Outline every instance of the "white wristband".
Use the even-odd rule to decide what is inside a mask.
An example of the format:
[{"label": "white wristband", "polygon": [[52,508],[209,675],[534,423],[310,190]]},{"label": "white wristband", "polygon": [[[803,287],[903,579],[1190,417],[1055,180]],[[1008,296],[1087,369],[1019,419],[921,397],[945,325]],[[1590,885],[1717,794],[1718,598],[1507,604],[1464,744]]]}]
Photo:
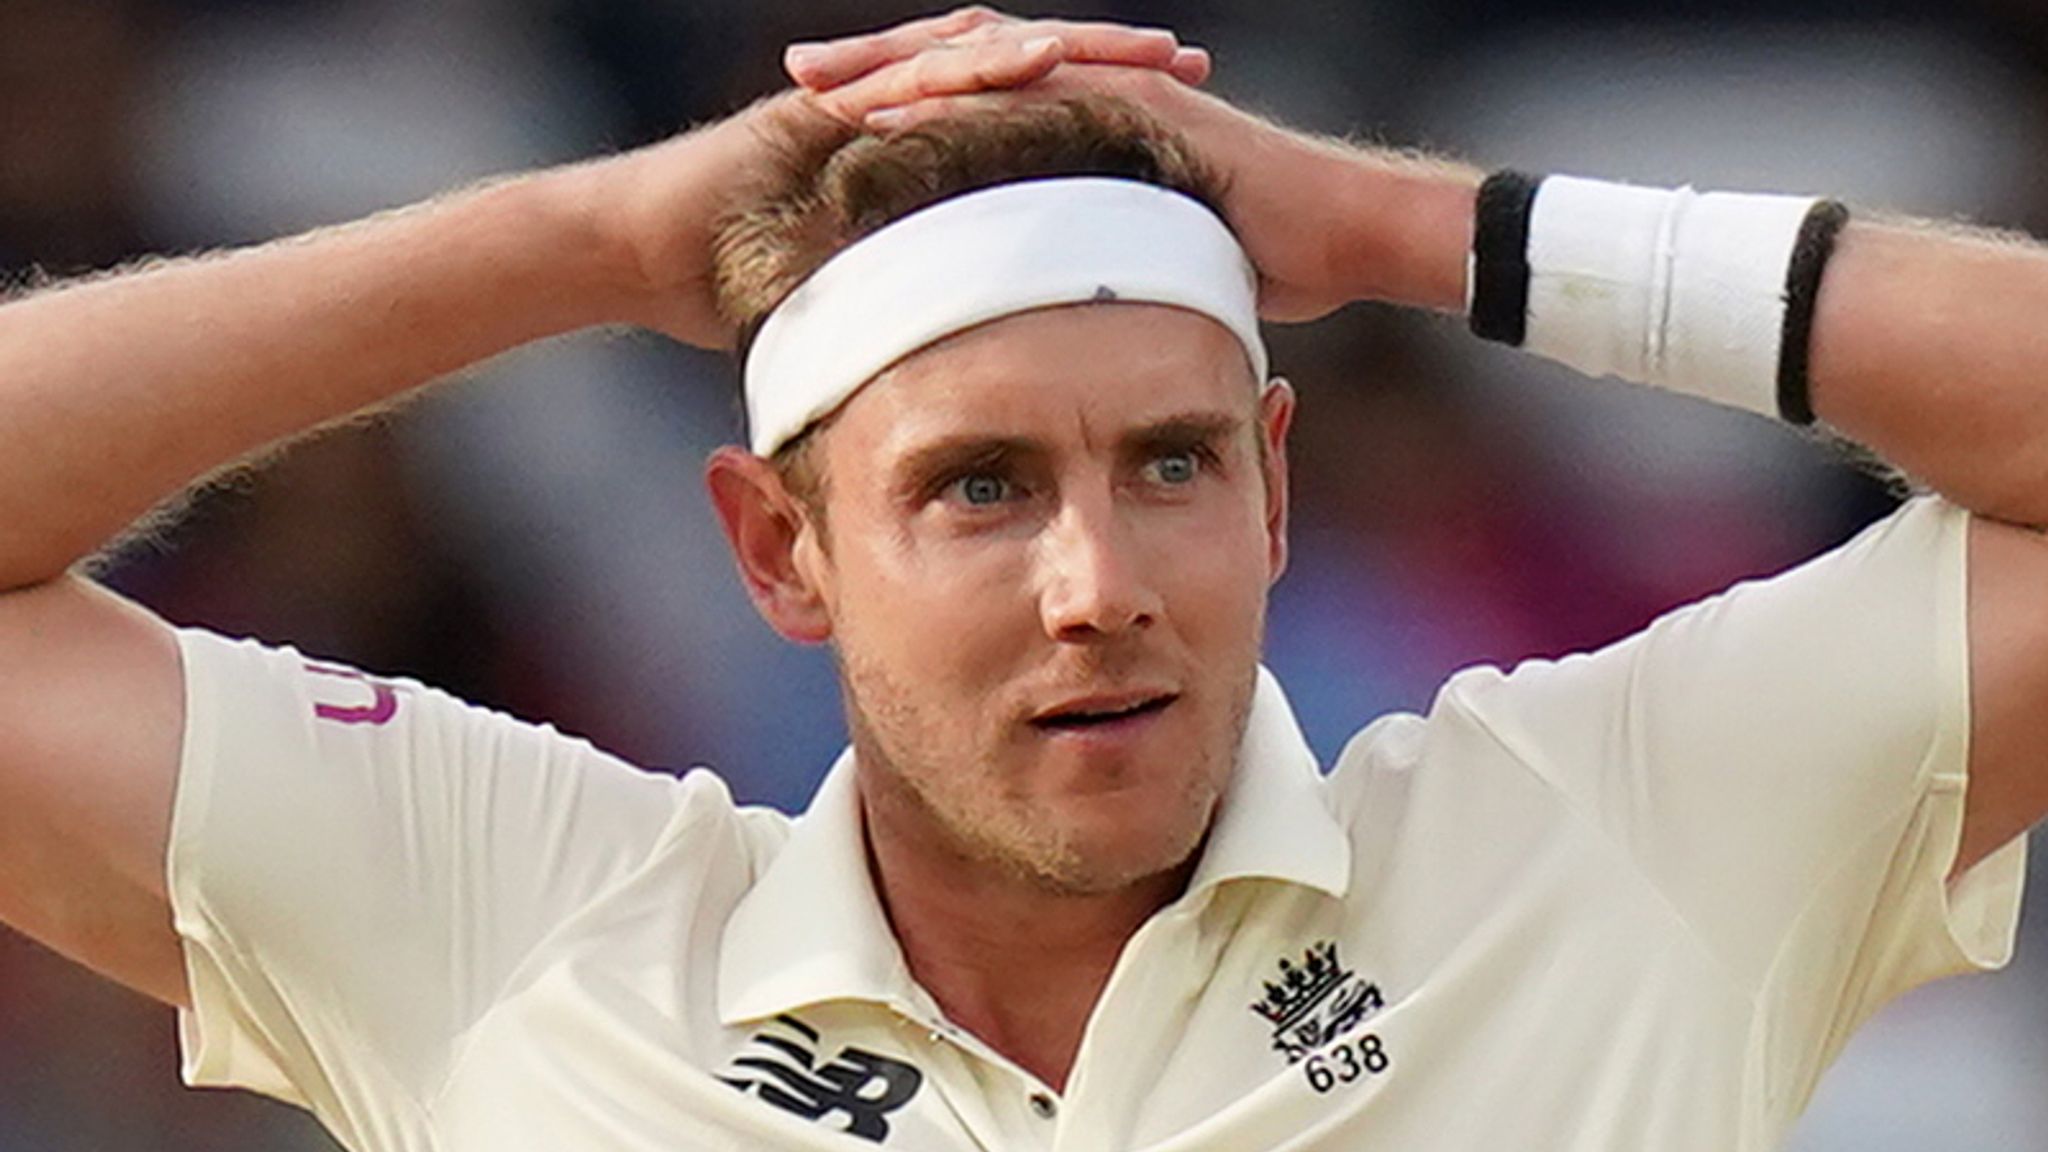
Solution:
[{"label": "white wristband", "polygon": [[1781,345],[1786,331],[1788,270],[1805,223],[1818,202],[1810,198],[1655,189],[1553,176],[1540,184],[1529,219],[1527,247],[1528,282],[1524,347],[1592,375],[1613,375],[1777,417]]}]

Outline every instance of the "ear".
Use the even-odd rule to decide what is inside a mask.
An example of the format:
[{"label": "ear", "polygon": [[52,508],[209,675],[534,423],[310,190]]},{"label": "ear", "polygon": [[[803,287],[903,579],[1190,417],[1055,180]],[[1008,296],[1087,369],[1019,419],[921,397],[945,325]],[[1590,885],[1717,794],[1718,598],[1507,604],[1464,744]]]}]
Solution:
[{"label": "ear", "polygon": [[827,642],[832,632],[822,576],[827,569],[811,517],[785,486],[769,461],[730,444],[715,450],[706,465],[706,484],[745,589],[761,617],[783,638],[803,645]]},{"label": "ear", "polygon": [[1259,433],[1263,440],[1264,478],[1267,497],[1266,523],[1269,545],[1269,581],[1277,582],[1286,569],[1288,557],[1289,474],[1287,452],[1287,438],[1296,409],[1296,396],[1290,384],[1283,378],[1276,377],[1267,384],[1260,397]]}]

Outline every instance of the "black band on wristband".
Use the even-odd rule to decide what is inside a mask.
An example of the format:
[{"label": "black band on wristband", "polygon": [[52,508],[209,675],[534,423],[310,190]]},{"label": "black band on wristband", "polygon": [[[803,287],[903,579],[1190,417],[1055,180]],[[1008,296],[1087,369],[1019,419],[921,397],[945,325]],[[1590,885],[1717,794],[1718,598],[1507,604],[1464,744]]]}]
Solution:
[{"label": "black band on wristband", "polygon": [[1543,178],[1505,169],[1488,177],[1479,189],[1475,208],[1472,283],[1469,322],[1472,333],[1482,338],[1520,347],[1526,336],[1529,283],[1528,238],[1535,199]]},{"label": "black band on wristband", "polygon": [[1821,280],[1839,234],[1850,218],[1849,210],[1840,202],[1827,200],[1816,203],[1804,220],[1789,263],[1785,292],[1786,308],[1781,338],[1776,400],[1781,418],[1797,426],[1811,425],[1817,419],[1811,405],[1809,372],[1812,332]]}]

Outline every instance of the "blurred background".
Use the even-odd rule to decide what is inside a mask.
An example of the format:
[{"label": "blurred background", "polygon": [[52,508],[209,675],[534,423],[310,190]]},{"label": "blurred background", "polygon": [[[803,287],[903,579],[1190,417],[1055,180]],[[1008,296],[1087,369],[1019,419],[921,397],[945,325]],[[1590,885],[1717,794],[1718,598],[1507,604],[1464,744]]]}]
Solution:
[{"label": "blurred background", "polygon": [[[438,683],[467,697],[562,726],[656,769],[715,765],[743,798],[798,809],[842,740],[830,669],[820,653],[784,646],[756,619],[732,576],[698,479],[704,452],[737,432],[727,364],[647,337],[572,338],[501,359],[391,419],[305,445],[259,477],[201,499],[169,543],[123,559],[110,581],[170,617]],[[252,242],[409,201],[487,174],[631,146],[731,110],[775,87],[782,43],[888,24],[918,5],[826,0],[0,0],[0,271],[22,285],[164,253]],[[1311,328],[1275,333],[1276,363],[1302,390],[1295,563],[1274,597],[1270,656],[1324,757],[1373,714],[1422,707],[1453,668],[1599,645],[1732,580],[1778,569],[1840,541],[1891,506],[1884,488],[1768,422],[1570,375],[1467,339],[1453,322],[1362,306]],[[1662,183],[1838,194],[1865,205],[2033,229],[2048,227],[2048,10],[2024,1],[1261,0],[1258,4],[1134,2],[1053,8],[1173,26],[1217,52],[1216,89],[1301,125],[1531,168]],[[180,1090],[170,1015],[0,930],[0,1152],[307,1152],[334,1147],[296,1112],[243,1095]],[[2036,916],[2010,975],[1956,981],[1910,996],[1866,1029],[1827,1084],[1793,1146],[1802,1152],[2048,1147],[2048,942]]]}]

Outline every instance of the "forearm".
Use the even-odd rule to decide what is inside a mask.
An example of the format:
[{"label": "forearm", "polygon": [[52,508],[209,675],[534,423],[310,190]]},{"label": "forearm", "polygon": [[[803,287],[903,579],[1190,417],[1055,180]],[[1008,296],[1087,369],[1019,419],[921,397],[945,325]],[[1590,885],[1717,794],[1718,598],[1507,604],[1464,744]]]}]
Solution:
[{"label": "forearm", "polygon": [[593,226],[587,168],[513,180],[389,216],[259,248],[169,264],[43,293],[0,309],[0,588],[22,587],[53,578],[156,503],[196,478],[275,441],[400,395],[438,376],[533,339],[593,324],[634,318]]},{"label": "forearm", "polygon": [[[2048,524],[2048,323],[2048,249],[2027,240],[1923,223],[1853,222],[1838,237],[1814,307],[1808,374],[1810,403],[1820,419],[1921,482],[1981,514],[2022,524]],[[1353,298],[1373,298],[1442,311],[1462,311],[1477,175],[1466,169],[1361,151],[1350,157],[1343,210],[1332,217],[1360,222],[1341,249],[1347,262],[1362,269],[1349,284]]]},{"label": "forearm", "polygon": [[2048,292],[2048,250],[2023,240],[1969,235],[1931,225],[1853,224],[1842,234],[1819,295],[1812,342],[1812,399],[1817,416],[1915,478],[1975,512],[2021,524],[2048,525]]},{"label": "forearm", "polygon": [[1272,320],[1310,321],[1352,301],[1370,300],[1446,312],[1464,309],[1466,260],[1472,244],[1474,199],[1484,173],[1470,166],[1417,152],[1362,145],[1290,130],[1213,98],[1174,85],[1152,102],[1229,175],[1228,213],[1261,274],[1261,314]]}]

